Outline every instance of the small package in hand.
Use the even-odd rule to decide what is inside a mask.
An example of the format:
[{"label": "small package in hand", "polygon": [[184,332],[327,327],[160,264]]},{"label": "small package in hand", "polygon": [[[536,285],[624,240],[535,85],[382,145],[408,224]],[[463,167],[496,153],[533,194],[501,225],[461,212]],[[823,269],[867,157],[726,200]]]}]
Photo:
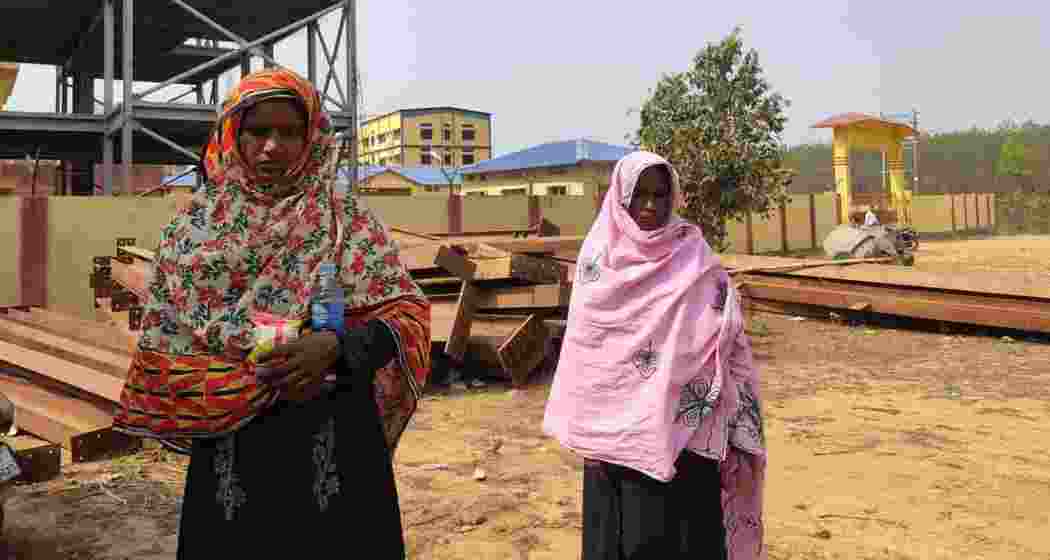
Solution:
[{"label": "small package in hand", "polygon": [[254,348],[247,358],[250,363],[254,364],[278,347],[299,339],[305,322],[303,319],[290,319],[265,313],[254,313],[253,318],[255,325],[254,332],[256,343]]}]

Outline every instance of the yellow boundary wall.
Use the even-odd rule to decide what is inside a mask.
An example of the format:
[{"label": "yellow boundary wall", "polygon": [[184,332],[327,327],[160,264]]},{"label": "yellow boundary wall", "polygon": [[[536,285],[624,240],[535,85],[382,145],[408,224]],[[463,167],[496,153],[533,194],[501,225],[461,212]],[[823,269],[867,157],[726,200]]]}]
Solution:
[{"label": "yellow boundary wall", "polygon": [[[89,279],[93,256],[114,255],[116,237],[134,237],[139,247],[156,247],[160,230],[176,210],[174,198],[112,197],[50,197],[48,224],[48,307],[83,317],[94,317]],[[817,249],[836,223],[836,194],[828,192],[812,195],[795,195],[784,211],[776,210],[766,220],[752,215],[750,242],[755,253],[782,252],[785,247],[782,232],[787,232],[787,251],[813,250],[815,237]],[[991,229],[995,223],[995,194],[917,195],[912,202],[913,225],[923,234],[949,234]],[[389,225],[421,232],[447,232],[447,200],[443,197],[363,197]],[[507,196],[464,199],[464,231],[525,227],[528,220],[528,197]],[[16,304],[17,274],[17,197],[0,197],[0,259],[5,274],[0,274],[0,304]],[[567,196],[540,196],[540,206],[544,217],[562,228],[564,235],[585,235],[596,216],[592,197]],[[729,252],[744,253],[750,251],[746,221],[729,223]]]}]

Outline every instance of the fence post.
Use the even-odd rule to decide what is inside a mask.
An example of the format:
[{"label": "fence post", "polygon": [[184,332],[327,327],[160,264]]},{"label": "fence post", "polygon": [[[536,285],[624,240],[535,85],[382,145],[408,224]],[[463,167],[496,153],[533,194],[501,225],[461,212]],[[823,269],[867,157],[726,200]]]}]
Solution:
[{"label": "fence post", "polygon": [[981,230],[980,223],[979,195],[977,193],[973,193],[974,210],[975,214],[975,220],[974,222],[975,226],[975,230]]},{"label": "fence post", "polygon": [[17,305],[45,307],[47,302],[47,296],[48,198],[46,194],[35,196],[22,196],[18,198],[17,230]]},{"label": "fence post", "polygon": [[540,227],[542,220],[542,209],[540,203],[540,197],[536,195],[528,195],[528,227]]},{"label": "fence post", "polygon": [[463,232],[463,217],[464,197],[460,195],[452,195],[447,200],[448,233],[453,234],[459,234]]},{"label": "fence post", "polygon": [[781,203],[778,211],[780,222],[781,244],[782,253],[786,254],[790,251],[788,239],[787,217],[786,213],[787,207],[785,203]]},{"label": "fence post", "polygon": [[755,255],[755,249],[753,227],[753,221],[752,214],[749,210],[746,214],[745,224],[746,226],[746,246],[747,254],[751,255]]},{"label": "fence post", "polygon": [[987,223],[989,231],[994,234],[996,231],[995,223],[993,220],[993,212],[995,193],[987,193],[986,196],[986,201]]},{"label": "fence post", "polygon": [[818,247],[816,220],[816,202],[814,193],[809,193],[808,197],[809,199],[809,217],[811,241],[811,248],[815,251]]},{"label": "fence post", "polygon": [[970,231],[968,217],[969,219],[968,210],[969,212],[968,204],[967,193],[962,193],[963,213],[963,229],[964,233]]},{"label": "fence post", "polygon": [[948,195],[950,203],[950,208],[952,227],[952,231],[953,235],[957,232],[957,224],[955,208],[955,197],[953,193],[949,192]]}]

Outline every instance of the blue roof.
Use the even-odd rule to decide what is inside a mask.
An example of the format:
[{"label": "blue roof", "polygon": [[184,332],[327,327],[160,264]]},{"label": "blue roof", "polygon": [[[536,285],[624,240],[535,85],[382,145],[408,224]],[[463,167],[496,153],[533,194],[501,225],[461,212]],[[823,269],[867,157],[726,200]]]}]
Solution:
[{"label": "blue roof", "polygon": [[[358,166],[358,181],[364,181],[370,178],[388,171],[398,174],[412,182],[422,185],[433,186],[447,186],[449,181],[445,174],[450,173],[454,184],[462,184],[462,175],[459,169],[444,168],[424,166],[410,167],[384,166]],[[345,182],[347,177],[347,168],[340,168],[339,174],[340,182]]]},{"label": "blue roof", "polygon": [[583,161],[616,162],[635,149],[633,148],[603,143],[583,139],[575,140],[547,143],[480,162],[462,169],[463,174],[470,174],[550,167],[562,167],[576,165]]},{"label": "blue roof", "polygon": [[161,182],[161,184],[177,187],[190,187],[192,188],[196,186],[196,171],[194,171],[181,176],[177,173],[173,175],[165,176]]}]

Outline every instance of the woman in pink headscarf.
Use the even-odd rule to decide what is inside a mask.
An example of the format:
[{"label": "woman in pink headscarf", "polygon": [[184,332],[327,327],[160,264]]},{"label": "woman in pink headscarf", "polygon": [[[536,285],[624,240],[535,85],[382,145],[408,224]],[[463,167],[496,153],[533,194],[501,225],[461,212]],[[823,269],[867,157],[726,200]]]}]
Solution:
[{"label": "woman in pink headscarf", "polygon": [[565,338],[544,419],[544,431],[585,459],[583,490],[583,560],[700,559],[754,560],[763,557],[762,495],[766,457],[758,382],[734,287],[698,227],[674,215],[673,208],[680,195],[678,176],[667,160],[648,152],[633,152],[617,163],[600,213],[583,244],[576,273]]}]

